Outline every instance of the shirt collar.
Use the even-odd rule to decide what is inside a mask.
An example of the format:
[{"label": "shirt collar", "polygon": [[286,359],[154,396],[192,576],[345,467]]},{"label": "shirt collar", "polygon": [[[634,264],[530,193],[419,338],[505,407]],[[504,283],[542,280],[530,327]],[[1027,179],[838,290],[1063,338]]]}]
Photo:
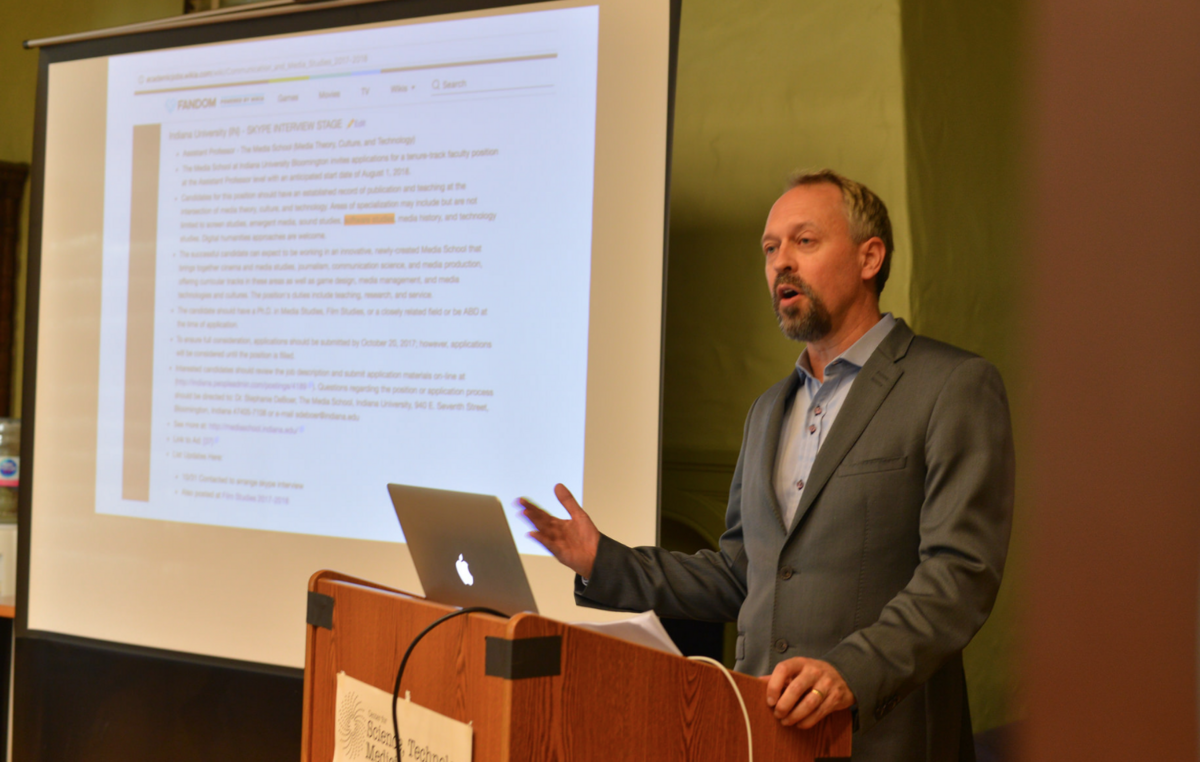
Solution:
[{"label": "shirt collar", "polygon": [[[885,338],[895,326],[897,321],[890,312],[883,314],[880,320],[853,344],[827,365],[827,369],[833,369],[837,375],[837,368],[843,365],[851,365],[860,370]],[[807,379],[816,380],[812,374],[806,347],[798,359],[796,365],[803,378]]]}]

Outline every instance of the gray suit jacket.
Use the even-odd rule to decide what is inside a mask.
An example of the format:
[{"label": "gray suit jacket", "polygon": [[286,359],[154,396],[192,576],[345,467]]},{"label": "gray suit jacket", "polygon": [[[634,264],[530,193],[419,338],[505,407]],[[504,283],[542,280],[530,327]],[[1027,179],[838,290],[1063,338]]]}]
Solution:
[{"label": "gray suit jacket", "polygon": [[836,667],[857,698],[853,760],[934,761],[974,759],[961,651],[987,619],[999,587],[1008,544],[1014,488],[1014,457],[1007,398],[998,371],[981,357],[915,334],[900,320],[861,370],[817,456],[792,525],[785,527],[772,483],[781,424],[799,381],[796,371],[763,394],[751,408],[732,485],[720,550],[687,555],[650,547],[630,548],[603,536],[589,585],[576,581],[576,599],[581,605],[636,611],[650,609],[669,617],[738,622],[737,670],[753,674],[768,674],[778,662],[796,656],[824,659]]}]

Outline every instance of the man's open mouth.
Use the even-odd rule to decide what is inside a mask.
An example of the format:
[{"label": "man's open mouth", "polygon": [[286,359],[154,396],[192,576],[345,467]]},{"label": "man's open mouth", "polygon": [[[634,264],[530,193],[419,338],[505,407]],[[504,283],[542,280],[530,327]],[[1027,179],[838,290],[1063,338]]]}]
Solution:
[{"label": "man's open mouth", "polygon": [[782,284],[776,287],[776,293],[779,304],[781,307],[793,305],[803,293],[801,289],[791,285],[786,284]]}]

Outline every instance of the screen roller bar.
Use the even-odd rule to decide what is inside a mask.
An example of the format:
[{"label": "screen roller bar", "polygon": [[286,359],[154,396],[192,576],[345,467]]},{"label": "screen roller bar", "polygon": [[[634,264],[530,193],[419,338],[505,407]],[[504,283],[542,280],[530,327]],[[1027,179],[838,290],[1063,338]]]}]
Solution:
[{"label": "screen roller bar", "polygon": [[179,28],[203,26],[227,22],[232,14],[240,18],[260,18],[334,7],[361,5],[377,3],[385,0],[269,0],[251,5],[230,7],[98,30],[23,41],[24,49],[37,49],[88,40],[95,40]]}]

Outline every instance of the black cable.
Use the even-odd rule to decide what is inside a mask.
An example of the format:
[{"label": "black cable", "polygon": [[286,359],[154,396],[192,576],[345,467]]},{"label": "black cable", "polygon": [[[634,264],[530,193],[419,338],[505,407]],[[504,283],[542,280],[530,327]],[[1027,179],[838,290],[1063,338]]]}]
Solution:
[{"label": "black cable", "polygon": [[455,617],[470,613],[485,613],[495,615],[506,619],[510,616],[490,608],[477,606],[463,608],[440,617],[425,628],[412,640],[405,653],[399,667],[395,682],[392,699],[392,714],[394,739],[398,761],[403,759],[398,723],[397,704],[399,697],[402,677],[407,663],[416,645],[430,632],[438,626]]}]

